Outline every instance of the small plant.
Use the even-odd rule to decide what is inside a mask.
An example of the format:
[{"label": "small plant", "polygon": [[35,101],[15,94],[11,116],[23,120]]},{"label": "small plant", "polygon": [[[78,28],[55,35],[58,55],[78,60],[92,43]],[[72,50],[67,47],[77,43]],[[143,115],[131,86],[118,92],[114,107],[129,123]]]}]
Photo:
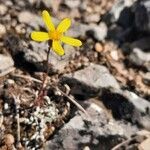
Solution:
[{"label": "small plant", "polygon": [[64,34],[68,29],[71,25],[71,20],[68,18],[63,19],[57,27],[55,29],[55,26],[52,21],[51,17],[47,11],[45,9],[42,13],[42,17],[45,24],[48,32],[34,31],[31,34],[31,38],[35,41],[36,41],[40,42],[49,40],[48,45],[49,45],[47,55],[47,61],[46,59],[47,65],[47,69],[46,73],[43,77],[43,81],[42,86],[39,92],[38,97],[35,101],[35,104],[39,106],[41,106],[43,103],[43,97],[45,94],[45,87],[48,74],[49,67],[48,66],[48,61],[51,48],[57,55],[62,56],[66,53],[65,52],[62,46],[61,47],[61,42],[63,42],[70,45],[75,46],[81,46],[82,44],[82,42],[80,40],[66,36]]}]

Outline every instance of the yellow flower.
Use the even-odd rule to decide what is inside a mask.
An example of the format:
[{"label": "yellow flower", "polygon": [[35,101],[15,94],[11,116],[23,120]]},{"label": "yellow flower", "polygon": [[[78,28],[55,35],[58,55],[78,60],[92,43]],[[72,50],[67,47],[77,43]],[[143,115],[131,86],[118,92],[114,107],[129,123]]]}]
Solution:
[{"label": "yellow flower", "polygon": [[67,44],[69,44],[73,46],[81,46],[82,44],[82,42],[80,40],[76,39],[66,36],[64,36],[64,32],[66,32],[68,28],[69,28],[71,24],[71,20],[68,18],[63,19],[57,27],[56,29],[54,25],[52,22],[51,18],[49,14],[45,9],[42,13],[42,17],[47,28],[48,32],[34,31],[31,33],[31,38],[36,41],[41,41],[52,40],[52,48],[54,52],[55,50],[55,53],[61,56],[64,55],[64,50],[61,45],[61,42],[63,42]]}]

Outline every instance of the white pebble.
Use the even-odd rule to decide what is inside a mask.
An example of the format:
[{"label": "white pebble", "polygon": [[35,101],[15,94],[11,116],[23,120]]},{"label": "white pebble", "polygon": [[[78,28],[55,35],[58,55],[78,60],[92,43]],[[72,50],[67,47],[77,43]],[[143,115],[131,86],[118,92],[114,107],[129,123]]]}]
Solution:
[{"label": "white pebble", "polygon": [[4,109],[7,110],[9,108],[8,103],[5,103],[4,105]]}]

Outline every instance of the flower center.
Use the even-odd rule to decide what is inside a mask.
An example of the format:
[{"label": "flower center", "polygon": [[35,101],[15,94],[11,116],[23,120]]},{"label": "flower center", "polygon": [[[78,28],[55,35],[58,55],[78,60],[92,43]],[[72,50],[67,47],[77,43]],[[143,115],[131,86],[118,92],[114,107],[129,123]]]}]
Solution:
[{"label": "flower center", "polygon": [[50,39],[55,40],[60,40],[60,39],[62,35],[63,34],[59,32],[55,30],[56,31],[49,32]]}]

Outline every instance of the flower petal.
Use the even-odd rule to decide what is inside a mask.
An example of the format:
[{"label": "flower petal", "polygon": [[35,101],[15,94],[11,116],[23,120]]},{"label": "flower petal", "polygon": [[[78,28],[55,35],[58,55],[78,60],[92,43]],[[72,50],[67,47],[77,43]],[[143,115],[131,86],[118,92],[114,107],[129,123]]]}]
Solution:
[{"label": "flower petal", "polygon": [[67,31],[67,30],[71,25],[71,20],[68,18],[64,18],[66,19],[63,19],[60,23],[57,28],[57,31],[62,33],[66,31]]},{"label": "flower petal", "polygon": [[45,32],[35,31],[34,30],[31,34],[31,38],[36,41],[45,41],[50,39],[49,34]]},{"label": "flower petal", "polygon": [[53,40],[52,45],[52,47],[56,54],[62,56],[64,55],[64,50],[61,45],[59,41]]},{"label": "flower petal", "polygon": [[52,21],[51,17],[48,12],[49,11],[44,10],[42,13],[42,17],[46,26],[49,32],[50,31],[54,31],[55,29],[55,27]]},{"label": "flower petal", "polygon": [[67,44],[74,46],[81,46],[82,44],[82,42],[80,40],[73,38],[65,36],[62,36],[61,41]]}]

